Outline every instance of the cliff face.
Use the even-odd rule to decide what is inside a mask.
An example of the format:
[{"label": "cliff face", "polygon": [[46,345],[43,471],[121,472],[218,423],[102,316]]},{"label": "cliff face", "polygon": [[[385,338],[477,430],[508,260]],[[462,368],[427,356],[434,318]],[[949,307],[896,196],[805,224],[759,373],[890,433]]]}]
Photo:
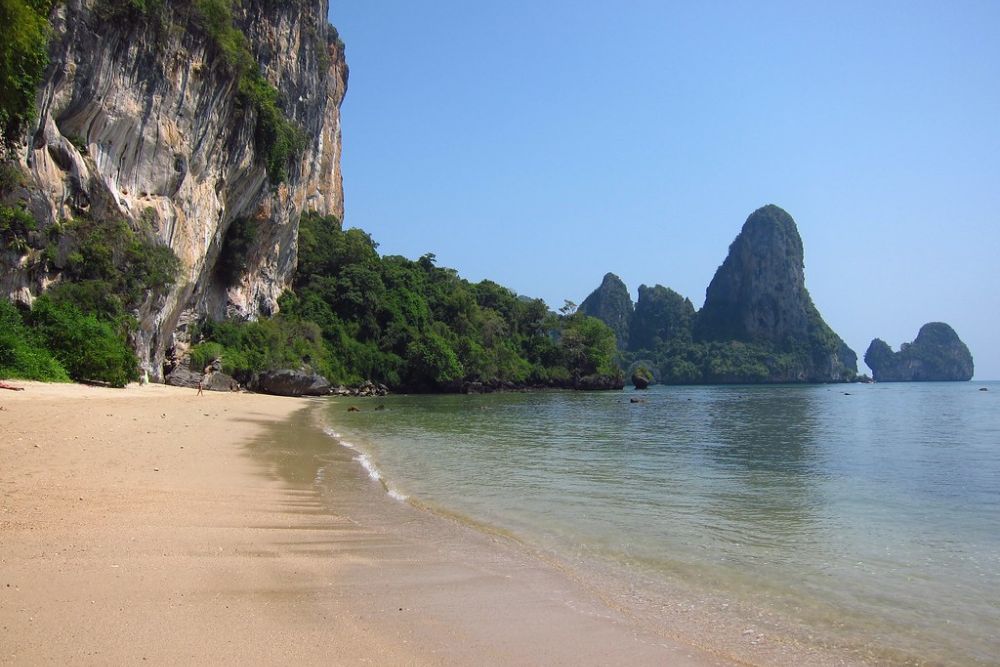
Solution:
[{"label": "cliff face", "polygon": [[952,328],[945,323],[934,322],[923,325],[913,343],[904,343],[899,352],[893,352],[890,346],[879,338],[874,339],[865,354],[864,359],[873,372],[874,380],[881,382],[941,381],[969,381],[974,373],[974,365],[971,353]]},{"label": "cliff face", "polygon": [[755,211],[748,219],[729,249],[728,255],[716,273],[707,290],[705,303],[699,314],[698,336],[709,339],[763,340],[780,343],[789,338],[804,338],[808,329],[807,309],[810,301],[804,285],[804,266],[802,242],[791,216],[777,206],[769,205]]},{"label": "cliff face", "polygon": [[[280,3],[263,0],[233,2],[233,18],[267,81],[276,87],[283,114],[301,129],[305,145],[289,163],[287,180],[276,187],[269,180],[267,162],[256,141],[257,112],[239,97],[238,81],[186,2],[166,3],[167,28],[148,21],[103,20],[96,0],[71,0],[58,4],[52,19],[51,63],[39,94],[39,119],[21,160],[28,177],[21,197],[43,226],[81,215],[124,219],[168,245],[181,260],[181,275],[169,294],[140,308],[136,346],[141,362],[155,380],[161,378],[168,352],[185,347],[187,327],[201,316],[252,318],[277,311],[277,298],[287,286],[295,266],[298,218],[303,209],[343,217],[339,107],[347,88],[347,70],[342,48],[327,20],[327,0]],[[216,266],[226,234],[235,221],[251,220],[255,231],[246,248],[242,269],[223,278]],[[10,296],[27,302],[59,275],[26,270],[5,274],[0,289]]]},{"label": "cliff face", "polygon": [[794,221],[788,213],[775,205],[767,205],[751,214],[729,249],[729,253],[708,287],[704,306],[698,314],[695,330],[697,338],[708,341],[736,340],[752,343],[766,343],[785,350],[808,349],[808,363],[788,369],[789,373],[773,377],[771,381],[837,381],[856,373],[856,355],[824,322],[805,288],[803,246]]},{"label": "cliff face", "polygon": [[625,349],[629,338],[629,322],[633,313],[633,305],[627,287],[619,277],[612,273],[607,273],[604,277],[600,286],[595,290],[581,303],[579,310],[586,315],[600,319],[614,331],[619,349]]}]

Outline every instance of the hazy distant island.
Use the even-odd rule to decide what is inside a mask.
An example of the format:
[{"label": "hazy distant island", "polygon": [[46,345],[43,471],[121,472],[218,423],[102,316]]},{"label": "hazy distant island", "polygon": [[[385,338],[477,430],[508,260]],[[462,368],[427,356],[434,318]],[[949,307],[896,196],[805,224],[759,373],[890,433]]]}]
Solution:
[{"label": "hazy distant island", "polygon": [[805,288],[803,245],[792,216],[777,206],[768,204],[750,215],[707,289],[704,307],[696,312],[690,300],[662,285],[638,287],[639,301],[633,305],[627,287],[614,273],[607,274],[598,288],[582,302],[580,310],[605,322],[615,333],[622,365],[628,368],[641,364],[652,368],[658,382],[669,384],[759,383],[807,383],[852,381],[857,373],[857,356],[824,321]]},{"label": "hazy distant island", "polygon": [[974,373],[973,358],[968,348],[949,325],[941,322],[930,322],[921,327],[915,340],[911,343],[903,343],[899,351],[894,353],[886,341],[876,338],[872,341],[864,357],[865,362],[872,370],[874,379],[878,382],[947,381],[969,381]]}]

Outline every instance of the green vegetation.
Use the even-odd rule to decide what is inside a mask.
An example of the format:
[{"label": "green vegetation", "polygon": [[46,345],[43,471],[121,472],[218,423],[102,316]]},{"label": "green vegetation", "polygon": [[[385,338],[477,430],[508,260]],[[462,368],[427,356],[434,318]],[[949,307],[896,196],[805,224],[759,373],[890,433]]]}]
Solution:
[{"label": "green vegetation", "polygon": [[33,329],[65,370],[74,380],[103,382],[120,388],[130,381],[138,379],[137,359],[126,339],[114,324],[103,320],[93,313],[85,313],[72,303],[44,295],[35,301],[28,319]]},{"label": "green vegetation", "polygon": [[4,247],[20,253],[26,252],[30,244],[30,233],[37,229],[37,222],[27,211],[18,207],[11,207],[0,204],[0,242]]},{"label": "green vegetation", "polygon": [[206,323],[198,335],[202,339],[193,352],[195,368],[221,356],[224,368],[238,377],[273,368],[306,366],[339,383],[352,384],[371,379],[397,389],[416,391],[458,391],[469,388],[495,389],[532,386],[594,387],[621,382],[621,372],[614,364],[614,333],[598,320],[577,314],[560,317],[549,312],[543,301],[524,299],[494,282],[469,283],[451,269],[436,266],[432,253],[413,261],[399,256],[380,256],[372,238],[360,229],[344,230],[338,219],[305,213],[299,225],[299,264],[292,288],[280,301],[281,315],[256,323]]},{"label": "green vegetation", "polygon": [[191,367],[200,370],[217,359],[222,360],[222,370],[233,376],[242,383],[248,383],[255,373],[276,368],[307,368],[326,376],[332,374],[328,352],[322,342],[322,337],[318,326],[310,322],[292,321],[279,315],[270,319],[253,322],[206,322],[195,335],[205,341],[193,347],[191,354]]},{"label": "green vegetation", "polygon": [[51,6],[51,0],[0,0],[0,157],[4,156],[16,143],[35,115],[35,95],[48,62],[47,48],[49,35],[48,13]]},{"label": "green vegetation", "polygon": [[34,233],[36,222],[24,211],[0,206],[0,233],[8,248],[19,249],[9,238],[26,245],[30,239],[43,262],[60,273],[60,280],[35,302],[31,310],[22,316],[7,300],[1,300],[4,335],[0,343],[0,375],[27,379],[95,381],[120,386],[138,377],[137,360],[128,341],[136,328],[134,312],[150,298],[156,299],[174,282],[180,264],[170,249],[134,232],[124,221],[78,218],[51,226],[44,234]]},{"label": "green vegetation", "polygon": [[669,384],[695,384],[785,382],[797,382],[809,376],[812,368],[823,365],[824,359],[836,354],[847,355],[850,351],[841,351],[842,342],[824,322],[812,304],[808,304],[809,331],[808,340],[790,341],[780,344],[764,340],[748,341],[730,339],[698,340],[693,336],[698,321],[692,303],[672,290],[657,286],[653,288],[640,287],[640,301],[636,308],[630,331],[629,349],[620,353],[619,363],[626,367],[641,359],[650,359],[659,372],[660,383]]},{"label": "green vegetation", "polygon": [[180,262],[169,248],[136,233],[123,220],[97,220],[81,217],[64,222],[51,230],[51,240],[44,253],[52,267],[61,271],[62,281],[48,292],[52,299],[78,305],[85,313],[92,313],[128,332],[134,326],[130,313],[141,305],[146,298],[162,294],[175,280]]},{"label": "green vegetation", "polygon": [[25,379],[55,382],[67,382],[70,378],[66,370],[47,347],[36,331],[24,323],[21,314],[13,304],[0,298],[0,379],[5,378]]}]

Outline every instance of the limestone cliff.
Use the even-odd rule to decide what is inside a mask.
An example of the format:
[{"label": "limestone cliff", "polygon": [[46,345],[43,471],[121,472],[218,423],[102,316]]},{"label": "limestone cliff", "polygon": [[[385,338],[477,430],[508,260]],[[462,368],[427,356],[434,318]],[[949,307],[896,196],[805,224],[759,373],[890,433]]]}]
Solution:
[{"label": "limestone cliff", "polygon": [[[164,21],[110,20],[101,12],[109,0],[68,0],[53,9],[49,67],[38,97],[39,118],[19,158],[28,178],[18,196],[44,227],[79,215],[125,219],[136,229],[145,228],[175,252],[182,264],[181,277],[166,296],[141,306],[135,343],[142,365],[158,380],[170,350],[184,347],[187,327],[202,316],[251,318],[276,312],[278,298],[288,284],[295,265],[298,219],[304,209],[343,217],[339,107],[346,91],[348,72],[341,43],[327,20],[328,0],[289,2],[246,0],[232,2],[232,18],[263,76],[278,90],[278,104],[285,117],[300,129],[304,144],[287,165],[287,179],[275,185],[257,140],[257,111],[241,100],[238,80],[187,2],[164,2]],[[0,292],[26,302],[60,276],[51,269],[39,271],[24,264],[0,277]],[[252,221],[254,234],[236,271],[222,277],[216,267],[228,229],[238,221]]]},{"label": "limestone cliff", "polygon": [[750,215],[706,291],[706,300],[697,317],[695,332],[698,339],[708,341],[732,340],[765,344],[784,351],[806,353],[802,360],[781,369],[772,368],[770,381],[840,381],[856,374],[856,355],[824,322],[805,288],[803,245],[794,221],[788,213],[775,205],[767,205]]},{"label": "limestone cliff", "polygon": [[579,310],[586,315],[600,319],[614,331],[619,349],[624,349],[627,345],[629,337],[629,322],[633,313],[633,305],[627,288],[623,281],[615,274],[609,272],[604,277],[600,286],[591,293],[580,305]]},{"label": "limestone cliff", "polygon": [[865,363],[872,369],[874,379],[879,382],[948,381],[969,381],[974,373],[973,357],[967,347],[949,325],[939,322],[931,322],[921,327],[915,340],[911,343],[904,343],[899,352],[893,352],[888,344],[877,338],[873,340],[864,356]]}]

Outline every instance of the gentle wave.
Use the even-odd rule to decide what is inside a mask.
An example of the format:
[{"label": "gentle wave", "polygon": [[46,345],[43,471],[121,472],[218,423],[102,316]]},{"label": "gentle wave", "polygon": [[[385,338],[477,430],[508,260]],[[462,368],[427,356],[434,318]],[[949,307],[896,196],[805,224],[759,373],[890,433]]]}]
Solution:
[{"label": "gentle wave", "polygon": [[[365,453],[361,453],[352,460],[359,462],[368,474],[371,479],[380,483],[388,495],[395,500],[405,502],[408,498],[408,496],[391,487],[385,480],[383,474],[374,463],[369,455]],[[353,451],[359,451],[356,445],[343,439],[340,433],[329,427],[324,427],[323,432],[327,435],[335,440],[342,446]],[[317,474],[317,483],[322,481],[322,476],[323,468]]]},{"label": "gentle wave", "polygon": [[354,458],[354,460],[359,462],[364,469],[368,472],[370,478],[376,481],[381,481],[382,477],[381,473],[373,463],[367,454],[362,454]]}]

